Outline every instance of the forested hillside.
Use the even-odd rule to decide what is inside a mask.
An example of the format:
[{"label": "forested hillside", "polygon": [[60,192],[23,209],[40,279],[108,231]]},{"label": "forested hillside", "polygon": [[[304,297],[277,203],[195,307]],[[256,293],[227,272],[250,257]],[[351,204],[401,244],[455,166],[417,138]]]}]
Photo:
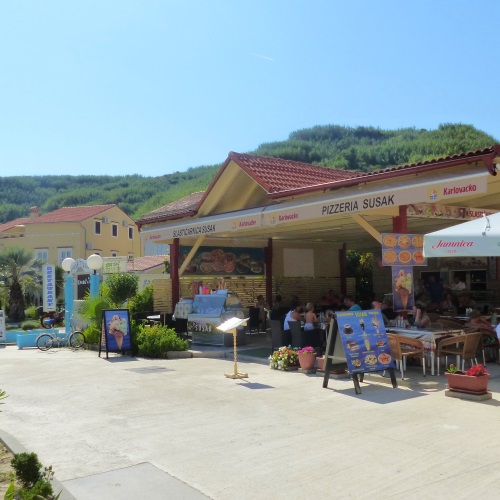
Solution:
[{"label": "forested hillside", "polygon": [[[330,167],[365,171],[424,160],[491,146],[499,140],[469,125],[445,124],[434,130],[409,128],[396,130],[384,130],[372,127],[346,127],[334,125],[318,126],[293,132],[286,141],[263,144],[250,153],[324,165]],[[159,177],[127,176],[66,176],[0,177],[0,223],[19,217],[28,216],[30,206],[39,205],[44,213],[66,206],[116,203],[136,220],[143,214],[192,192],[203,190],[209,185],[220,165],[199,167]],[[2,165],[2,172],[8,171],[8,165]]]}]

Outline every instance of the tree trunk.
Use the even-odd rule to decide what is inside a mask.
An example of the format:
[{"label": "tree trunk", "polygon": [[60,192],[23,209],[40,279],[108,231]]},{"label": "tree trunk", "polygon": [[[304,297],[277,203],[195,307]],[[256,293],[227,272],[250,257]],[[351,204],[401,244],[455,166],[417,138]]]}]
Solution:
[{"label": "tree trunk", "polygon": [[9,300],[9,315],[12,320],[17,321],[21,321],[25,319],[25,306],[24,295],[20,284],[18,281],[14,281],[10,287]]}]

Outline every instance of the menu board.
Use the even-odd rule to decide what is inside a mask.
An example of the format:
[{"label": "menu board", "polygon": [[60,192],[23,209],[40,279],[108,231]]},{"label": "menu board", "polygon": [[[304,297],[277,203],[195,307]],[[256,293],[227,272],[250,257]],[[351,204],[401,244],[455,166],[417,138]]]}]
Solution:
[{"label": "menu board", "polygon": [[[186,275],[264,275],[264,248],[215,247],[200,246],[191,260],[184,273]],[[192,247],[180,246],[180,262],[182,265]]]},{"label": "menu board", "polygon": [[362,311],[349,311],[336,313],[338,327],[345,353],[349,373],[360,373],[380,371],[394,368],[394,364],[381,312],[380,310],[366,310]]},{"label": "menu board", "polygon": [[423,255],[423,235],[414,234],[382,233],[382,264],[386,266],[402,265],[417,266],[427,266],[427,260]]}]

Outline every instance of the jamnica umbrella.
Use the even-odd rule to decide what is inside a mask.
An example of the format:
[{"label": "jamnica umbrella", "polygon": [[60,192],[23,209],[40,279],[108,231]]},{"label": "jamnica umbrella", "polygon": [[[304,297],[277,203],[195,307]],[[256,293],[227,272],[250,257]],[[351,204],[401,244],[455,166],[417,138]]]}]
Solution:
[{"label": "jamnica umbrella", "polygon": [[460,224],[428,234],[424,236],[424,255],[427,257],[459,257],[472,256],[477,257],[484,256],[500,256],[500,212],[499,212]]}]

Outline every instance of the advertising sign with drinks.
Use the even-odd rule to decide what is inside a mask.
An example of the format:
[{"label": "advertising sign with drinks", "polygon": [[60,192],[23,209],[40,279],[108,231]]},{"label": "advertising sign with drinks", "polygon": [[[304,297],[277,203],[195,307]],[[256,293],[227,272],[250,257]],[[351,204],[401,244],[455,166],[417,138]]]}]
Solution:
[{"label": "advertising sign with drinks", "polygon": [[392,271],[393,306],[394,311],[412,310],[415,304],[413,280],[413,267],[409,266],[393,266]]},{"label": "advertising sign with drinks", "polygon": [[380,310],[365,310],[363,311],[349,311],[336,313],[338,326],[338,330],[340,334],[345,353],[349,373],[362,373],[386,370],[390,368],[394,368],[394,362],[392,356],[383,321],[382,315]]}]

